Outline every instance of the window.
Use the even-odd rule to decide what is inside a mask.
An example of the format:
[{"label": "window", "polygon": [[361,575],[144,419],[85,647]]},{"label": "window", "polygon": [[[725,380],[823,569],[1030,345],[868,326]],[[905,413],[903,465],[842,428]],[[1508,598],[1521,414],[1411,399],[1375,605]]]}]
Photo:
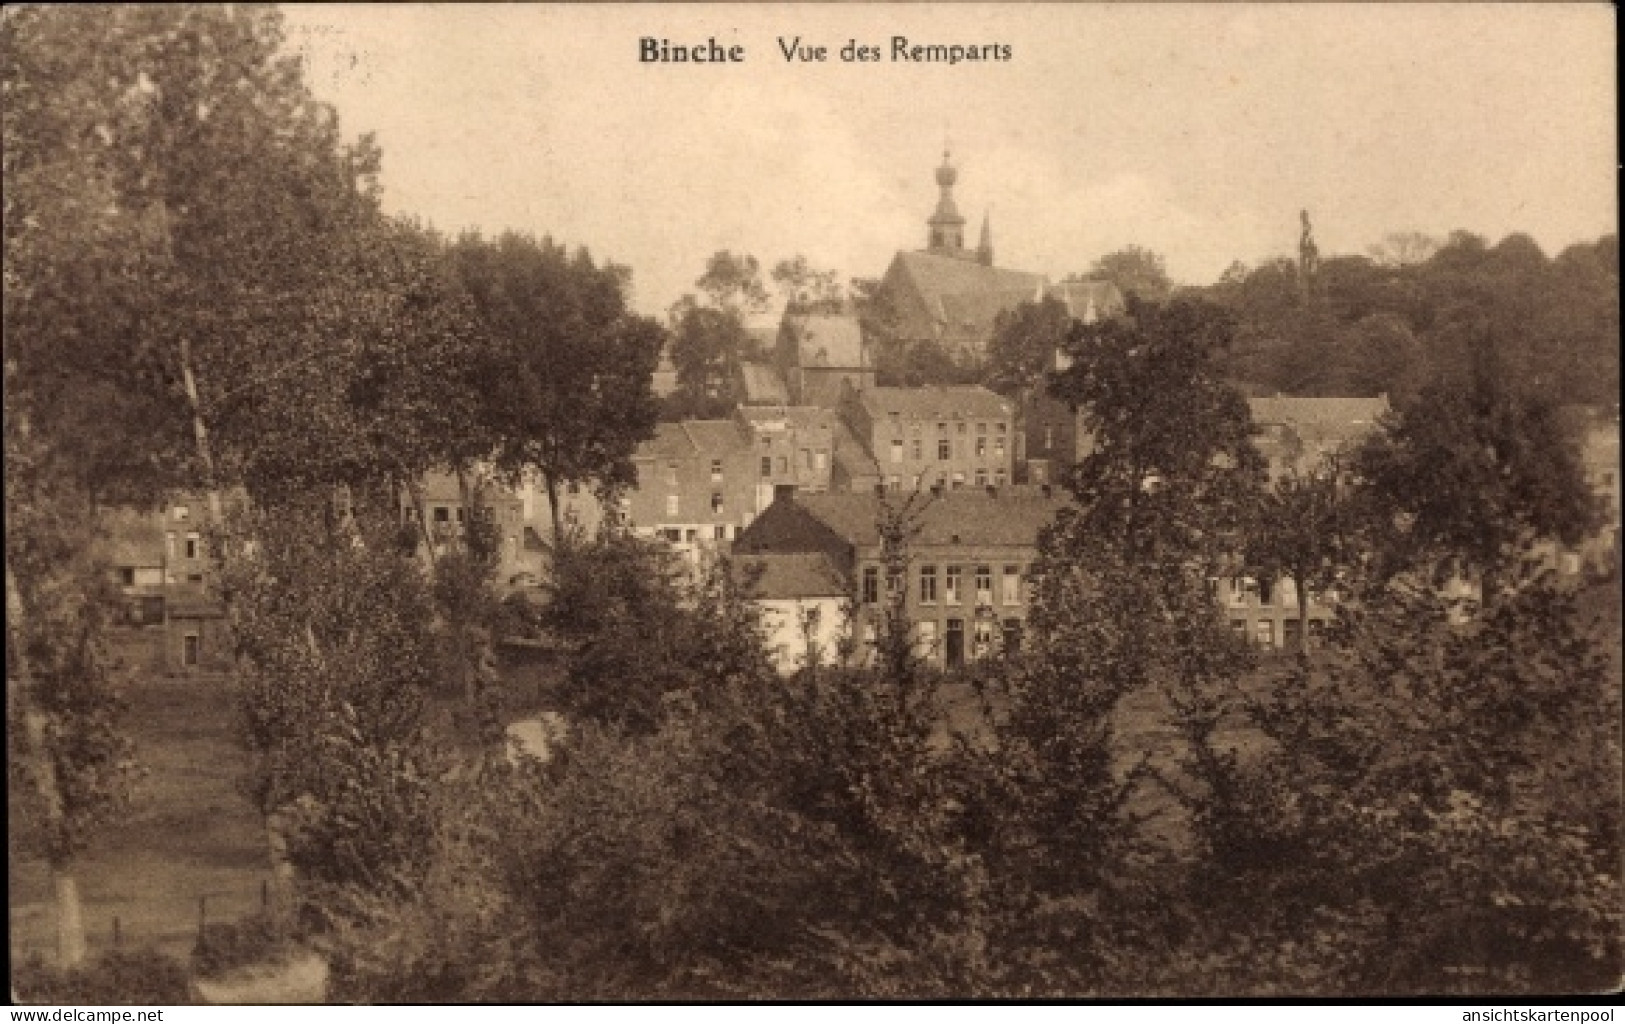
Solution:
[{"label": "window", "polygon": [[450,522],[450,509],[445,506],[436,506],[433,510],[433,516],[434,522],[441,524],[445,524]]},{"label": "window", "polygon": [[984,565],[978,565],[975,569],[976,601],[978,605],[992,604],[992,578],[991,567]]},{"label": "window", "polygon": [[718,492],[714,492],[711,496],[711,510],[713,514],[721,514],[723,510],[724,500],[722,493]]},{"label": "window", "polygon": [[810,449],[802,448],[800,452],[801,463],[803,468],[810,470],[813,465],[812,453]]},{"label": "window", "polygon": [[863,604],[877,604],[879,599],[879,568],[872,565],[864,568],[863,573],[862,594]]},{"label": "window", "polygon": [[988,476],[986,470],[979,467],[975,472],[975,484],[978,488],[987,486]]},{"label": "window", "polygon": [[952,474],[951,485],[953,489],[958,489],[964,486],[966,479],[965,474],[961,471],[957,471]]},{"label": "window", "polygon": [[720,482],[723,477],[723,464],[721,459],[712,459],[710,474],[712,482]]},{"label": "window", "polygon": [[994,457],[1001,458],[1005,457],[1006,452],[1005,441],[1002,436],[995,439],[994,446]]},{"label": "window", "polygon": [[913,460],[918,461],[923,460],[923,442],[919,439],[913,439],[911,454]]},{"label": "window", "polygon": [[189,560],[194,560],[199,557],[198,548],[200,539],[198,533],[190,533],[186,536],[185,543],[185,558]]},{"label": "window", "polygon": [[1003,487],[1006,483],[1006,473],[1004,469],[1000,468],[995,470],[994,475],[994,482],[996,486]]},{"label": "window", "polygon": [[[568,484],[567,493],[572,496],[578,496],[581,492],[581,487],[579,482],[572,481]],[[714,464],[716,472],[720,472],[720,464]]]},{"label": "window", "polygon": [[994,630],[994,620],[978,619],[973,622],[973,638],[972,657],[978,659],[985,658],[992,653]]},{"label": "window", "polygon": [[455,515],[456,521],[460,524],[465,521],[465,516],[464,509],[459,506],[455,511]]},{"label": "window", "polygon": [[1275,638],[1274,621],[1266,619],[1261,619],[1255,624],[1255,638],[1259,644],[1270,647],[1275,647]]},{"label": "window", "polygon": [[770,435],[763,433],[759,435],[761,446],[770,448],[772,443],[772,439]]},{"label": "window", "polygon": [[903,461],[904,453],[904,442],[900,439],[895,439],[891,442],[890,449],[890,460],[894,463],[899,463]]},{"label": "window", "polygon": [[176,533],[172,531],[168,531],[165,536],[166,550],[166,554],[169,559],[174,559],[176,555],[176,543],[177,537]]},{"label": "window", "polygon": [[937,456],[940,461],[946,461],[950,459],[951,455],[951,445],[949,440],[945,439],[940,439],[937,448]]},{"label": "window", "polygon": [[673,494],[666,497],[666,515],[673,516],[680,514],[680,496]]},{"label": "window", "polygon": [[1259,580],[1258,584],[1259,604],[1262,606],[1270,606],[1272,602],[1274,588],[1272,579],[1266,577]]},{"label": "window", "polygon": [[1299,622],[1295,619],[1290,619],[1283,622],[1285,646],[1291,649],[1297,649],[1300,645],[1301,630]]},{"label": "window", "polygon": [[896,474],[892,474],[887,477],[886,484],[888,490],[895,491],[899,491],[901,484],[901,477]]},{"label": "window", "polygon": [[1006,605],[1014,605],[1020,603],[1020,567],[1016,565],[1005,565],[1002,572],[1001,595],[1001,602]]},{"label": "window", "polygon": [[1047,452],[1051,451],[1054,446],[1054,429],[1053,425],[1046,425],[1044,429],[1043,450]]},{"label": "window", "polygon": [[133,586],[135,582],[135,569],[132,567],[120,567],[119,573],[121,584],[126,587]]},{"label": "window", "polygon": [[779,456],[777,463],[778,472],[781,476],[788,475],[789,469],[789,461],[787,456]]},{"label": "window", "polygon": [[728,527],[725,525],[717,525],[714,529],[714,539],[719,540],[726,540]]},{"label": "window", "polygon": [[770,456],[763,456],[760,460],[760,476],[764,478],[768,478],[772,476],[772,461]]},{"label": "window", "polygon": [[922,604],[934,604],[937,599],[937,570],[935,565],[921,566],[920,573],[920,595],[919,599]]},{"label": "window", "polygon": [[678,462],[668,462],[666,469],[666,479],[668,484],[676,485],[678,481]]},{"label": "window", "polygon": [[945,422],[939,422],[937,426],[938,435],[945,436],[948,434],[948,424]]},{"label": "window", "polygon": [[988,424],[985,422],[978,422],[976,425],[976,433],[984,436],[988,434]]},{"label": "window", "polygon": [[665,539],[673,543],[679,543],[682,538],[682,531],[677,528],[666,528],[661,532]]},{"label": "window", "polygon": [[184,505],[176,505],[173,510],[174,518],[178,521],[185,521],[189,520],[190,514],[189,506]]},{"label": "window", "polygon": [[978,436],[975,440],[974,455],[979,458],[984,458],[987,454],[987,438]]},{"label": "window", "polygon": [[944,594],[945,603],[956,604],[961,603],[961,578],[962,568],[957,565],[951,565],[946,568]]},{"label": "window", "polygon": [[924,659],[930,659],[934,658],[937,641],[937,622],[930,620],[924,620],[915,624],[915,656]]},{"label": "window", "polygon": [[190,633],[183,636],[183,665],[190,667],[195,667],[200,663],[201,644],[200,635]]},{"label": "window", "polygon": [[961,435],[967,434],[968,428],[965,422],[962,421],[957,424],[957,433]]},{"label": "window", "polygon": [[1247,632],[1247,623],[1245,619],[1239,618],[1232,618],[1230,621],[1231,628],[1240,636],[1245,637]]},{"label": "window", "polygon": [[690,528],[685,531],[685,538],[687,542],[692,543],[697,539],[697,530]]},{"label": "window", "polygon": [[1006,618],[1002,624],[1002,638],[1004,650],[1007,654],[1014,654],[1020,651],[1023,630],[1022,621],[1017,618]]},{"label": "window", "polygon": [[900,591],[905,585],[903,570],[888,566],[886,577],[886,592],[889,599],[898,596]]},{"label": "window", "polygon": [[893,411],[888,414],[893,434],[900,436],[903,431],[899,412]]},{"label": "window", "polygon": [[996,424],[996,433],[1002,437],[1007,434],[1008,428],[1008,423],[1001,421]]},{"label": "window", "polygon": [[826,469],[828,456],[826,451],[819,450],[814,453],[814,469],[818,471],[822,471]]}]

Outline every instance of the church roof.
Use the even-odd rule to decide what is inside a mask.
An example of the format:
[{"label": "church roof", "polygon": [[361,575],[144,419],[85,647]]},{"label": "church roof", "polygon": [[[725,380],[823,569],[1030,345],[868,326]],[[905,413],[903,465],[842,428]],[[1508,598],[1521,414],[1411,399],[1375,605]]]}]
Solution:
[{"label": "church roof", "polygon": [[823,367],[849,369],[867,368],[868,364],[858,317],[848,314],[787,314],[782,323],[794,347],[793,362],[800,367]]},{"label": "church roof", "polygon": [[[987,266],[974,260],[921,252],[900,252],[893,263],[902,282],[913,290],[932,322],[901,324],[905,337],[940,337],[946,334],[969,336],[981,340],[991,334],[993,322],[999,312],[1013,308],[1022,301],[1035,300],[1042,295],[1045,279],[1039,274]],[[902,304],[903,318],[908,319],[909,304]]]}]

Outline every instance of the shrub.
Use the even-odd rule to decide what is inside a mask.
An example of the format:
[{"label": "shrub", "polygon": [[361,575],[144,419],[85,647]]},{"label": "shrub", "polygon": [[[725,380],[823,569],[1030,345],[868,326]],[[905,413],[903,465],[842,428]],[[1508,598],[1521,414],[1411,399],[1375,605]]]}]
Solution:
[{"label": "shrub", "polygon": [[211,978],[243,966],[278,961],[286,955],[290,947],[287,934],[267,915],[255,915],[233,922],[208,923],[202,930],[192,956],[193,967],[198,977]]},{"label": "shrub", "polygon": [[37,954],[13,971],[13,992],[17,1002],[30,1004],[130,1005],[184,1005],[192,1002],[188,971],[179,960],[149,947],[129,951],[113,950],[104,953],[79,968],[64,971],[44,963]]}]

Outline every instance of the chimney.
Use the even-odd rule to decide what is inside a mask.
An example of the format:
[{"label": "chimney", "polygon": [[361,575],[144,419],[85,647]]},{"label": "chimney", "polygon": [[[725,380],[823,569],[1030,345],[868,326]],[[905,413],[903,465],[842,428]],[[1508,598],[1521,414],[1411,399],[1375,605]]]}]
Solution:
[{"label": "chimney", "polygon": [[773,486],[773,504],[792,503],[795,498],[797,487],[794,483],[780,483]]}]

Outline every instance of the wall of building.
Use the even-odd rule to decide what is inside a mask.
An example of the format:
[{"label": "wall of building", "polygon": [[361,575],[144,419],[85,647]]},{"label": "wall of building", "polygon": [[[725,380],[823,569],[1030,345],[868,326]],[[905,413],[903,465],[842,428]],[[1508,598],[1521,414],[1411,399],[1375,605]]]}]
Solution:
[{"label": "wall of building", "polygon": [[867,445],[885,485],[892,490],[920,490],[941,483],[950,488],[993,485],[1002,486],[1012,482],[1013,442],[1009,418],[949,416],[945,418],[876,414],[855,395],[849,398],[842,411],[853,434]]},{"label": "wall of building", "polygon": [[[1030,568],[1036,557],[1035,545],[1016,546],[919,547],[913,550],[905,582],[907,589],[904,610],[914,627],[919,654],[930,665],[950,667],[994,654],[1008,643],[1020,643],[1031,601]],[[859,553],[855,579],[859,602],[856,626],[861,640],[872,644],[882,626],[888,596],[887,571],[877,549]],[[986,589],[978,588],[979,579],[986,579]]]},{"label": "wall of building", "polygon": [[789,674],[811,662],[809,655],[809,639],[818,652],[818,664],[828,665],[837,663],[839,647],[845,634],[845,623],[842,598],[830,596],[793,599],[759,599],[754,602],[761,610],[767,648],[777,670],[783,674]]}]

